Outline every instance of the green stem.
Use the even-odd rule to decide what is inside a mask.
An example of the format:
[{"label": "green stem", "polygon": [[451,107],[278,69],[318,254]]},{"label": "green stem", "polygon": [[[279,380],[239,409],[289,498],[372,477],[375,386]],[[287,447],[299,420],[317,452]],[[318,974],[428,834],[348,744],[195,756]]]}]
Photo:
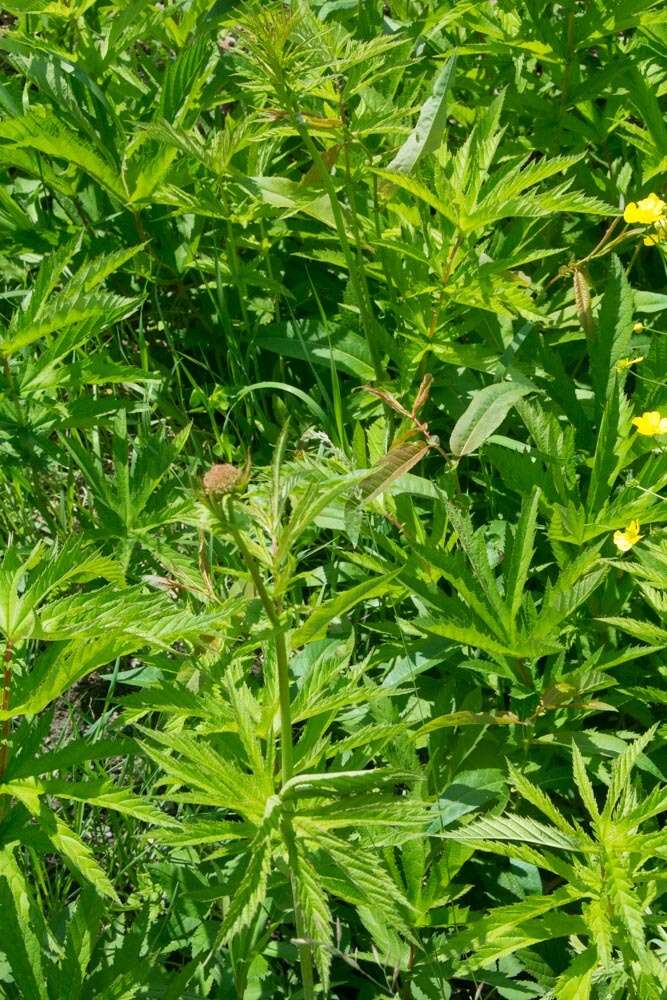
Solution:
[{"label": "green stem", "polygon": [[282,780],[284,784],[291,778],[293,770],[293,749],[289,687],[289,674],[287,648],[284,633],[281,628],[279,611],[264,585],[258,565],[250,551],[236,522],[233,504],[233,499],[229,496],[227,508],[230,529],[236,545],[241,553],[263,607],[274,632],[274,645],[276,657],[280,708],[281,734],[281,764]]},{"label": "green stem", "polygon": [[360,266],[349,240],[341,207],[334,183],[319,151],[308,130],[303,117],[288,98],[286,102],[291,111],[294,126],[315,165],[330,202],[338,237],[350,276],[360,314],[362,324],[366,332],[373,365],[377,380],[383,380],[385,376],[380,348],[377,337],[377,327],[372,307],[364,270]]},{"label": "green stem", "polygon": [[[441,278],[441,286],[437,301],[433,308],[428,333],[429,344],[433,342],[446,295],[446,289],[450,279],[456,255],[461,246],[463,235],[457,226],[448,254]],[[428,352],[424,352],[418,371],[418,376],[423,377],[428,368]]]},{"label": "green stem", "polygon": [[253,329],[247,307],[247,288],[240,261],[237,242],[231,217],[232,211],[224,184],[221,182],[219,186],[220,197],[225,211],[227,240],[228,258],[232,279],[235,286],[242,318],[246,334],[251,344],[253,339]]},{"label": "green stem", "polygon": [[15,410],[17,423],[20,426],[24,424],[23,412],[21,406],[19,393],[16,386],[11,369],[9,358],[6,353],[2,353],[2,360],[3,370],[9,393]]},{"label": "green stem", "polygon": [[289,689],[289,668],[287,660],[287,644],[280,623],[280,615],[265,586],[257,562],[249,549],[235,521],[233,503],[230,498],[229,508],[229,526],[235,543],[247,567],[260,600],[273,629],[273,639],[276,656],[276,663],[278,670],[278,696],[280,700],[280,751],[282,778],[283,784],[291,778],[294,767],[294,748],[292,742],[292,722]]},{"label": "green stem", "polygon": [[[232,496],[228,496],[226,506],[226,511],[229,527],[235,543],[241,554],[273,630],[278,680],[281,732],[281,777],[283,786],[291,778],[293,771],[293,744],[289,687],[289,671],[286,638],[280,622],[280,611],[264,584],[259,567],[236,522]],[[297,938],[302,942],[298,946],[304,999],[310,1000],[314,999],[314,983],[312,959],[310,946],[305,940],[305,932],[296,883],[298,867],[298,852],[290,813],[285,807],[281,823],[283,838],[287,848]]]},{"label": "green stem", "polygon": [[313,1000],[314,994],[314,979],[312,957],[310,944],[305,940],[305,930],[300,907],[298,903],[297,870],[298,872],[298,852],[291,817],[288,812],[283,812],[282,827],[283,838],[287,846],[289,867],[294,910],[296,934],[299,941],[298,947],[300,963],[303,992],[305,1000]]},{"label": "green stem", "polygon": [[582,264],[605,255],[625,240],[636,235],[642,234],[644,230],[638,228],[631,231],[626,227],[620,235],[610,242],[606,243],[599,251],[596,249],[584,259],[577,263]]}]

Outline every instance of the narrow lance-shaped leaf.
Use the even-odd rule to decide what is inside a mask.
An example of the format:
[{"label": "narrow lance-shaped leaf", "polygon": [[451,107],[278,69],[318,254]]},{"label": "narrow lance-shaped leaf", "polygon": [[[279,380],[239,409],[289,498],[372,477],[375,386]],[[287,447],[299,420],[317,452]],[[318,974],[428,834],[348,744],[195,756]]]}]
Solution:
[{"label": "narrow lance-shaped leaf", "polygon": [[474,393],[469,406],[457,422],[450,436],[450,449],[455,456],[462,457],[476,450],[496,431],[516,402],[531,391],[531,387],[508,382],[503,382],[483,388]]},{"label": "narrow lance-shaped leaf", "polygon": [[389,165],[388,170],[409,174],[420,158],[436,149],[442,138],[447,120],[447,96],[453,77],[456,64],[456,56],[452,56],[444,64],[435,78],[431,95],[422,107],[416,126]]},{"label": "narrow lance-shaped leaf", "polygon": [[540,496],[540,491],[536,488],[528,497],[524,498],[520,519],[512,540],[505,577],[505,598],[509,609],[511,620],[515,619],[522,602],[524,589],[527,580],[534,549],[534,543]]},{"label": "narrow lance-shaped leaf", "polygon": [[616,377],[616,363],[629,354],[632,328],[633,296],[632,290],[625,275],[625,270],[618,257],[613,255],[607,287],[603,296],[598,319],[597,330],[591,342],[590,353],[591,372],[597,412],[601,414],[612,392]]},{"label": "narrow lance-shaped leaf", "polygon": [[400,568],[373,580],[361,583],[341,593],[336,597],[317,608],[310,616],[303,625],[292,634],[291,645],[295,648],[323,636],[326,632],[327,627],[331,621],[350,610],[362,601],[371,599],[388,593],[391,588],[391,583],[400,571]]},{"label": "narrow lance-shaped leaf", "polygon": [[587,508],[591,515],[597,514],[609,499],[618,463],[617,451],[621,418],[621,391],[616,374],[612,373],[613,385],[603,404],[603,410],[593,462],[593,468],[587,498]]}]

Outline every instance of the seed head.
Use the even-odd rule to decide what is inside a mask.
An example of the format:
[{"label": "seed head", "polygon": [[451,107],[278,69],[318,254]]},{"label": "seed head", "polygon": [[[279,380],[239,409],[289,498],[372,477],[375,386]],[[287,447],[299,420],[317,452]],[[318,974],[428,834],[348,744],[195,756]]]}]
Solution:
[{"label": "seed head", "polygon": [[205,474],[202,481],[204,492],[210,497],[220,496],[231,492],[237,487],[242,476],[242,471],[233,465],[229,464],[214,464]]}]

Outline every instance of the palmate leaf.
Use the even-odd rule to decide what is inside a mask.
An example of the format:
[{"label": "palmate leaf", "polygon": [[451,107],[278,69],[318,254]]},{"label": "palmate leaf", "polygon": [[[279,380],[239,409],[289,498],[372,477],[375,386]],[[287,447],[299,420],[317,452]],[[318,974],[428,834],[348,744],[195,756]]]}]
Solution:
[{"label": "palmate leaf", "polygon": [[252,824],[239,821],[230,821],[217,819],[195,818],[166,828],[157,830],[151,833],[156,842],[176,848],[211,845],[217,845],[231,841],[244,840],[251,841],[257,829]]},{"label": "palmate leaf", "polygon": [[667,644],[667,630],[647,621],[638,621],[634,619],[613,616],[598,619],[609,625],[617,628],[627,633],[634,638],[653,646],[661,647]]},{"label": "palmate leaf", "polygon": [[[489,603],[483,590],[476,579],[469,571],[463,552],[447,552],[433,545],[420,545],[411,541],[411,548],[424,564],[429,566],[432,574],[436,570],[465,604],[488,632],[502,640],[505,634],[499,627],[498,616],[493,606]],[[446,597],[441,588],[424,583],[421,578],[415,571],[413,561],[409,560],[399,576],[421,600],[448,619],[453,609],[464,607],[458,602],[452,607],[451,598]]]},{"label": "palmate leaf", "polygon": [[507,814],[502,816],[475,820],[451,833],[441,833],[442,837],[457,839],[465,842],[487,840],[505,840],[575,851],[582,851],[586,846],[579,835],[569,834],[555,827],[546,825],[536,820],[518,815]]},{"label": "palmate leaf", "polygon": [[20,558],[18,549],[6,548],[0,571],[0,630],[15,643],[27,637],[29,628],[34,624],[34,612],[48,596],[72,583],[102,579],[122,585],[124,580],[123,568],[114,560],[95,551],[84,538],[70,538],[58,549],[47,549],[45,545],[39,543],[25,559]]},{"label": "palmate leaf", "polygon": [[310,798],[330,798],[337,801],[340,796],[363,794],[373,791],[381,791],[406,782],[415,782],[415,773],[387,767],[355,771],[327,772],[310,774],[306,773],[297,775],[284,784],[280,797],[285,801],[293,800],[297,801]]},{"label": "palmate leaf", "polygon": [[127,197],[123,182],[118,172],[91,144],[65,125],[41,106],[36,106],[33,110],[19,117],[5,119],[0,122],[0,146],[3,140],[20,148],[26,147],[75,165],[100,183],[112,194],[121,201]]},{"label": "palmate leaf", "polygon": [[40,13],[47,10],[53,5],[52,0],[11,0],[5,5],[7,10],[11,13],[19,15],[25,13]]},{"label": "palmate leaf", "polygon": [[293,503],[289,520],[282,531],[276,555],[281,560],[291,553],[305,531],[311,528],[318,516],[331,504],[347,492],[364,477],[364,471],[360,470],[350,474],[322,481],[319,477],[310,481],[304,491]]},{"label": "palmate leaf", "polygon": [[629,787],[631,775],[636,764],[641,755],[655,735],[658,728],[656,724],[632,742],[617,756],[612,765],[610,782],[602,815],[605,820],[609,820],[614,814],[620,810],[623,798]]},{"label": "palmate leaf", "polygon": [[332,893],[354,904],[367,906],[373,910],[390,926],[402,933],[409,934],[409,927],[406,915],[410,909],[410,905],[404,895],[387,873],[374,852],[356,843],[353,848],[343,839],[320,829],[313,823],[305,839],[310,850],[322,850],[333,864],[333,872],[326,874],[315,860],[314,863],[320,874],[320,880]]},{"label": "palmate leaf", "polygon": [[291,875],[297,904],[299,908],[305,938],[312,947],[318,972],[325,993],[329,990],[331,957],[333,948],[333,939],[332,916],[326,894],[321,885],[317,869],[311,862],[303,845],[298,842],[294,857],[296,863]]},{"label": "palmate leaf", "polygon": [[445,954],[460,955],[468,951],[473,951],[477,954],[477,950],[498,940],[504,943],[514,929],[530,922],[535,926],[538,918],[555,910],[571,904],[579,895],[567,886],[557,889],[549,895],[531,895],[519,902],[497,907],[488,914],[455,935],[446,943]]},{"label": "palmate leaf", "polygon": [[434,194],[431,188],[409,176],[393,171],[373,167],[373,172],[390,185],[408,192],[454,224],[459,220],[454,206]]},{"label": "palmate leaf", "polygon": [[481,840],[476,843],[476,849],[508,859],[517,859],[535,867],[555,874],[561,879],[578,889],[584,887],[577,869],[574,865],[569,864],[560,856],[551,851],[544,849],[538,850],[525,844],[516,842],[486,841]]},{"label": "palmate leaf", "polygon": [[75,832],[56,815],[40,797],[38,788],[15,782],[4,787],[5,793],[13,796],[24,804],[56,851],[78,878],[90,883],[101,894],[119,903],[114,886],[95,858],[92,851]]},{"label": "palmate leaf", "polygon": [[622,829],[630,830],[649,819],[659,815],[663,812],[667,810],[667,789],[658,784],[637,806],[629,811],[623,813],[622,822],[619,823]]},{"label": "palmate leaf", "polygon": [[599,817],[599,811],[593,788],[587,773],[582,755],[577,745],[573,742],[572,746],[573,768],[573,775],[576,787],[590,817],[594,820]]},{"label": "palmate leaf", "polygon": [[523,159],[494,182],[490,190],[484,194],[483,200],[478,203],[477,210],[481,212],[488,210],[489,206],[498,205],[516,197],[528,189],[558,173],[564,172],[581,160],[583,153],[572,156],[560,156],[549,159],[543,158],[537,161],[530,161]]},{"label": "palmate leaf", "polygon": [[578,191],[569,191],[572,181],[568,180],[557,186],[546,191],[532,191],[519,198],[477,209],[462,220],[461,225],[467,231],[472,231],[487,227],[506,218],[540,218],[563,212],[580,213],[604,216],[613,215],[615,211],[613,207],[597,198]]},{"label": "palmate leaf", "polygon": [[267,801],[264,817],[255,837],[250,845],[247,856],[247,865],[244,876],[236,888],[226,912],[217,936],[218,947],[223,944],[251,923],[258,909],[266,897],[268,878],[271,869],[273,853],[272,835],[278,825],[280,815],[279,800],[275,796]]},{"label": "palmate leaf", "polygon": [[457,976],[466,975],[493,962],[544,941],[552,941],[560,937],[568,937],[586,932],[586,925],[580,916],[557,912],[544,914],[540,919],[525,921],[505,935],[493,934],[492,940],[476,945],[472,955],[455,966]]},{"label": "palmate leaf", "polygon": [[[629,875],[627,860],[615,845],[605,854],[605,890],[612,904],[614,914],[623,924],[627,933],[628,942],[641,962],[646,950],[644,912]],[[600,833],[604,840],[604,829]]]},{"label": "palmate leaf", "polygon": [[62,996],[68,993],[78,1000],[90,965],[96,943],[99,937],[105,912],[105,902],[90,888],[84,887],[81,891],[74,907],[70,909],[70,914],[64,946],[64,953],[58,965],[49,978],[51,993]]},{"label": "palmate leaf", "polygon": [[80,238],[77,236],[66,241],[54,251],[43,258],[31,288],[27,295],[22,299],[20,308],[15,311],[11,319],[11,326],[24,324],[32,321],[61,281],[63,274],[80,246]]},{"label": "palmate leaf", "polygon": [[69,287],[61,294],[53,297],[32,322],[16,325],[8,331],[8,335],[0,342],[0,352],[10,355],[44,337],[77,324],[87,324],[86,331],[87,338],[131,315],[140,306],[141,298],[126,298],[107,292],[74,292]]},{"label": "palmate leaf", "polygon": [[36,715],[75,683],[95,670],[120,656],[127,655],[143,645],[135,639],[114,636],[112,632],[107,638],[78,641],[54,645],[40,656],[32,673],[16,687],[15,698],[8,709],[0,709],[0,720],[10,718]]},{"label": "palmate leaf", "polygon": [[509,640],[503,642],[481,630],[467,613],[464,606],[452,600],[447,620],[424,618],[415,619],[411,624],[427,634],[441,636],[455,641],[461,644],[485,651],[493,656],[504,658],[509,657],[514,659],[521,658],[531,659],[559,651],[561,647],[559,643],[549,638],[535,637],[519,638],[513,642]]},{"label": "palmate leaf", "polygon": [[85,738],[74,740],[65,746],[44,752],[39,755],[23,753],[21,747],[12,755],[6,774],[8,780],[38,776],[55,772],[65,772],[79,764],[104,759],[115,756],[120,756],[126,759],[139,753],[139,747],[131,740],[116,736],[108,739],[101,739],[91,742]]},{"label": "palmate leaf", "polygon": [[461,710],[443,715],[437,716],[420,726],[416,733],[416,737],[420,738],[430,733],[441,729],[454,728],[461,726],[516,725],[522,725],[521,721],[517,715],[511,712],[476,712]]},{"label": "palmate leaf", "polygon": [[70,294],[77,292],[89,293],[136,256],[143,248],[144,244],[137,244],[109,253],[86,259],[82,262],[75,273],[66,285],[66,292]]},{"label": "palmate leaf", "polygon": [[101,809],[109,810],[133,817],[153,826],[174,827],[178,824],[175,819],[157,808],[144,798],[135,795],[128,790],[119,788],[107,780],[93,780],[73,782],[62,779],[48,779],[40,782],[38,786],[39,792],[56,798],[90,804]]},{"label": "palmate leaf", "polygon": [[14,168],[32,177],[40,180],[52,190],[70,198],[75,192],[75,186],[70,178],[60,170],[56,170],[40,154],[17,146],[0,143],[0,163],[4,167]]},{"label": "palmate leaf", "polygon": [[36,619],[32,633],[34,637],[49,641],[64,641],[74,638],[94,638],[114,630],[117,641],[133,639],[138,647],[142,645],[168,646],[175,641],[200,636],[220,625],[225,616],[224,610],[198,615],[175,604],[162,594],[145,593],[142,587],[130,587],[120,590],[111,585],[85,593],[72,595],[54,601],[42,608]]},{"label": "palmate leaf", "polygon": [[385,837],[387,829],[401,836],[400,831],[422,831],[433,818],[433,813],[414,799],[400,799],[386,795],[360,795],[347,799],[343,797],[329,803],[306,807],[300,805],[295,822],[297,829],[301,820],[306,824],[313,822],[322,830],[350,829],[354,830],[371,829],[376,844]]},{"label": "palmate leaf", "polygon": [[182,120],[196,96],[197,90],[203,79],[212,50],[211,39],[204,35],[184,47],[174,61],[170,62],[165,73],[160,94],[159,106],[155,113],[170,122]]},{"label": "palmate leaf", "polygon": [[[241,769],[236,762],[228,760],[215,750],[203,739],[198,739],[185,733],[142,730],[147,738],[141,744],[144,752],[160,766],[168,780],[196,790],[201,789],[209,798],[211,803],[223,807],[243,816],[252,822],[259,823],[264,813],[266,803],[273,793],[271,775],[266,772],[251,774]],[[155,744],[162,745],[165,749],[160,749]]]},{"label": "palmate leaf", "polygon": [[175,717],[208,720],[212,726],[219,730],[234,728],[233,716],[229,708],[221,698],[207,701],[177,682],[171,681],[151,685],[149,689],[136,692],[121,699],[121,703],[126,710],[126,718],[131,721],[139,721],[143,716],[152,711],[160,712]]},{"label": "palmate leaf", "polygon": [[582,915],[588,926],[590,937],[595,943],[600,964],[604,967],[610,966],[612,962],[613,946],[613,931],[607,896],[605,895],[593,899],[587,904],[582,907]]},{"label": "palmate leaf", "polygon": [[604,566],[577,579],[577,574],[582,568],[573,566],[570,573],[566,568],[553,589],[549,590],[546,596],[535,626],[531,630],[531,638],[537,641],[560,633],[561,627],[567,623],[576,609],[584,604],[605,579],[609,567]]},{"label": "palmate leaf", "polygon": [[595,970],[598,958],[595,946],[590,946],[576,958],[566,971],[559,977],[554,992],[554,1000],[589,1000]]},{"label": "palmate leaf", "polygon": [[16,861],[12,848],[6,846],[0,850],[0,904],[3,916],[3,931],[0,943],[0,952],[4,954],[14,977],[14,982],[23,997],[33,997],[37,1000],[49,1000],[42,959],[43,941],[45,934],[44,920],[38,907],[31,897],[25,875]]},{"label": "palmate leaf", "polygon": [[456,503],[445,501],[446,511],[459,543],[467,558],[474,576],[484,593],[490,608],[495,615],[498,623],[495,633],[499,638],[509,638],[512,630],[509,615],[490,562],[485,540],[481,531],[475,532],[469,515]]},{"label": "palmate leaf", "polygon": [[509,773],[512,783],[521,796],[529,802],[544,815],[549,819],[551,823],[568,837],[575,841],[582,836],[562,814],[555,805],[549,796],[541,789],[530,781],[513,766],[509,763]]}]

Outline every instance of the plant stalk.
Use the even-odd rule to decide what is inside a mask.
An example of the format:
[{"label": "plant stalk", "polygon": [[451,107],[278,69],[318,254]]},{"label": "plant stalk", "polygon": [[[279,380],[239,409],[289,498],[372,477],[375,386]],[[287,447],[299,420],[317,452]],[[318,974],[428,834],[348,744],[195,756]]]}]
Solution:
[{"label": "plant stalk", "polygon": [[346,262],[357,301],[363,326],[366,332],[374,370],[377,380],[382,381],[385,377],[380,348],[377,339],[377,322],[373,313],[366,277],[352,248],[347,233],[343,214],[334,183],[321,155],[309,132],[302,115],[288,101],[294,126],[315,165],[330,202],[339,241]]},{"label": "plant stalk", "polygon": [[[233,498],[229,496],[226,509],[230,531],[247,567],[258,595],[274,632],[274,644],[277,668],[280,711],[281,739],[281,778],[283,786],[291,777],[293,772],[293,744],[289,687],[289,671],[286,639],[280,623],[280,611],[264,584],[257,562],[250,551],[236,522],[233,505]],[[282,818],[282,834],[287,848],[297,937],[300,941],[298,945],[304,1000],[314,1000],[314,982],[312,958],[310,945],[305,941],[305,930],[298,898],[296,875],[298,868],[298,854],[291,817],[286,809]]]}]

